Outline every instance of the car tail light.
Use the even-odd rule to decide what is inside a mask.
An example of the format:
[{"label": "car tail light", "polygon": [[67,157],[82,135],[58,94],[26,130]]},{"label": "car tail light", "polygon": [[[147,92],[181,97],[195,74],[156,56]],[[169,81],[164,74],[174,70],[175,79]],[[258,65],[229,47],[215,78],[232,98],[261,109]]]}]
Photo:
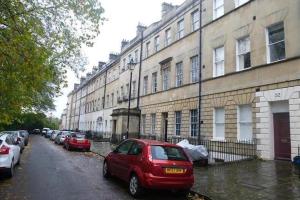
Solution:
[{"label": "car tail light", "polygon": [[10,148],[4,145],[0,148],[0,153],[1,155],[5,154],[9,154],[9,152]]},{"label": "car tail light", "polygon": [[152,146],[148,146],[148,149],[147,158],[149,161],[153,161],[152,160],[151,147]]}]

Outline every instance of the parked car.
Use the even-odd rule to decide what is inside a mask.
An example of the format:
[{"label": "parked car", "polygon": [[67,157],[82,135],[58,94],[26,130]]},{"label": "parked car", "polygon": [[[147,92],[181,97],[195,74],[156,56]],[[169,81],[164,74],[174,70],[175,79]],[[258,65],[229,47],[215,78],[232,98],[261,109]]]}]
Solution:
[{"label": "parked car", "polygon": [[150,140],[129,139],[124,141],[112,152],[107,155],[103,164],[103,176],[107,178],[112,175],[117,177],[129,183],[129,191],[132,196],[137,197],[141,195],[144,188],[176,190],[187,193],[193,185],[194,181],[193,170],[193,163],[192,161],[185,152],[182,147],[173,144]]},{"label": "parked car", "polygon": [[15,137],[18,143],[19,148],[20,146],[20,152],[22,153],[25,147],[25,141],[24,137],[22,137],[21,133],[18,131],[4,131],[0,133],[4,133],[8,134],[13,135],[14,139]]},{"label": "parked car", "polygon": [[34,134],[40,134],[40,129],[35,129],[31,132]]},{"label": "parked car", "polygon": [[51,138],[49,138],[53,141],[54,141],[56,137],[61,131],[57,130],[54,130],[52,133]]},{"label": "parked car", "polygon": [[48,130],[50,130],[50,128],[43,128],[42,131],[42,136],[45,136]]},{"label": "parked car", "polygon": [[24,138],[24,142],[25,146],[27,146],[29,141],[29,134],[27,130],[19,130],[19,132],[20,132],[22,137]]},{"label": "parked car", "polygon": [[90,151],[90,148],[91,144],[89,140],[85,138],[85,135],[80,133],[74,132],[71,133],[71,134],[67,136],[64,142],[64,146],[67,150],[78,149],[82,149],[88,151]]},{"label": "parked car", "polygon": [[70,134],[70,132],[68,131],[63,131],[59,133],[55,139],[55,143],[58,144],[63,144],[66,137],[66,136]]},{"label": "parked car", "polygon": [[20,157],[21,159],[20,152],[20,147],[18,146],[18,142],[16,137],[13,136],[15,135],[10,134],[5,133],[7,132],[1,132],[0,135],[0,173],[4,172],[5,174],[6,172],[9,177],[13,177],[14,173],[14,168],[16,164],[20,164]]},{"label": "parked car", "polygon": [[45,135],[44,134],[45,138],[50,138],[52,134],[53,130],[49,129],[49,131],[48,129]]}]

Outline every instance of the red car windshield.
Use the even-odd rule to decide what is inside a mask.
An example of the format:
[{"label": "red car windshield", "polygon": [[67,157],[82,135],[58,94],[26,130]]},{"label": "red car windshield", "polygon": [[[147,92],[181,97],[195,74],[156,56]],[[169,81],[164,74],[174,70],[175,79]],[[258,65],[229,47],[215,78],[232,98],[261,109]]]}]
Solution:
[{"label": "red car windshield", "polygon": [[173,160],[184,161],[188,161],[188,159],[184,153],[183,150],[177,147],[164,146],[154,145],[152,147],[151,145],[151,150],[152,158],[156,160]]}]

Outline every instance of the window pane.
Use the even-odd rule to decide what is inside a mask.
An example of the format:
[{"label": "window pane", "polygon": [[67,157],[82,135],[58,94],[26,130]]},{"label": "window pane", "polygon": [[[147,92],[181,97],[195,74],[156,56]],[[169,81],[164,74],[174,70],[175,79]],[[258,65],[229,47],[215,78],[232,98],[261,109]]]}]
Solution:
[{"label": "window pane", "polygon": [[224,108],[218,108],[216,109],[215,110],[215,118],[216,116],[215,121],[217,123],[225,123],[225,112]]},{"label": "window pane", "polygon": [[251,105],[241,105],[240,107],[239,105],[240,118],[240,122],[252,122],[252,116]]},{"label": "window pane", "polygon": [[216,130],[215,134],[216,132],[215,136],[218,138],[225,138],[225,133],[224,135],[225,131],[224,124],[216,124]]},{"label": "window pane", "polygon": [[252,138],[252,123],[240,123],[240,140],[251,140]]},{"label": "window pane", "polygon": [[283,41],[278,43],[277,43],[269,46],[270,50],[270,61],[272,62],[280,60],[285,59],[285,42]]},{"label": "window pane", "polygon": [[279,23],[279,24],[274,25],[268,28],[269,34],[269,44],[275,43],[279,41],[284,40],[284,32],[283,23]]},{"label": "window pane", "polygon": [[134,141],[127,141],[125,142],[119,145],[121,146],[117,147],[117,152],[121,154],[127,154],[133,142]]},{"label": "window pane", "polygon": [[223,5],[224,4],[224,0],[215,0],[215,8],[217,8]]},{"label": "window pane", "polygon": [[176,111],[175,114],[175,122],[176,126],[175,124],[175,129],[176,135],[180,135],[181,125],[181,111]]},{"label": "window pane", "polygon": [[153,159],[162,160],[181,160],[185,161],[188,160],[188,159],[183,152],[184,151],[180,148],[175,147],[159,146],[153,146],[155,145],[151,146],[151,151],[152,157]]}]

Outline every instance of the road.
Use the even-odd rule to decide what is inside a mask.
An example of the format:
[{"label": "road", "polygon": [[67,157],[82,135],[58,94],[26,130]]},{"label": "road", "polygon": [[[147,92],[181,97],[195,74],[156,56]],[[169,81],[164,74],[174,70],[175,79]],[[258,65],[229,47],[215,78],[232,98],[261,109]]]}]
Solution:
[{"label": "road", "polygon": [[[54,144],[49,140],[41,136],[35,135],[30,136],[30,142],[22,154],[21,165],[16,168],[15,175],[12,179],[0,177],[0,200],[64,200],[94,200],[101,199],[114,200],[123,199],[121,200],[134,199],[127,193],[127,184],[115,179],[109,179],[107,180],[102,177],[102,170],[103,158],[90,152],[67,151],[60,146]],[[148,191],[143,199],[183,199],[183,197],[178,197],[177,195],[167,191]]]}]

